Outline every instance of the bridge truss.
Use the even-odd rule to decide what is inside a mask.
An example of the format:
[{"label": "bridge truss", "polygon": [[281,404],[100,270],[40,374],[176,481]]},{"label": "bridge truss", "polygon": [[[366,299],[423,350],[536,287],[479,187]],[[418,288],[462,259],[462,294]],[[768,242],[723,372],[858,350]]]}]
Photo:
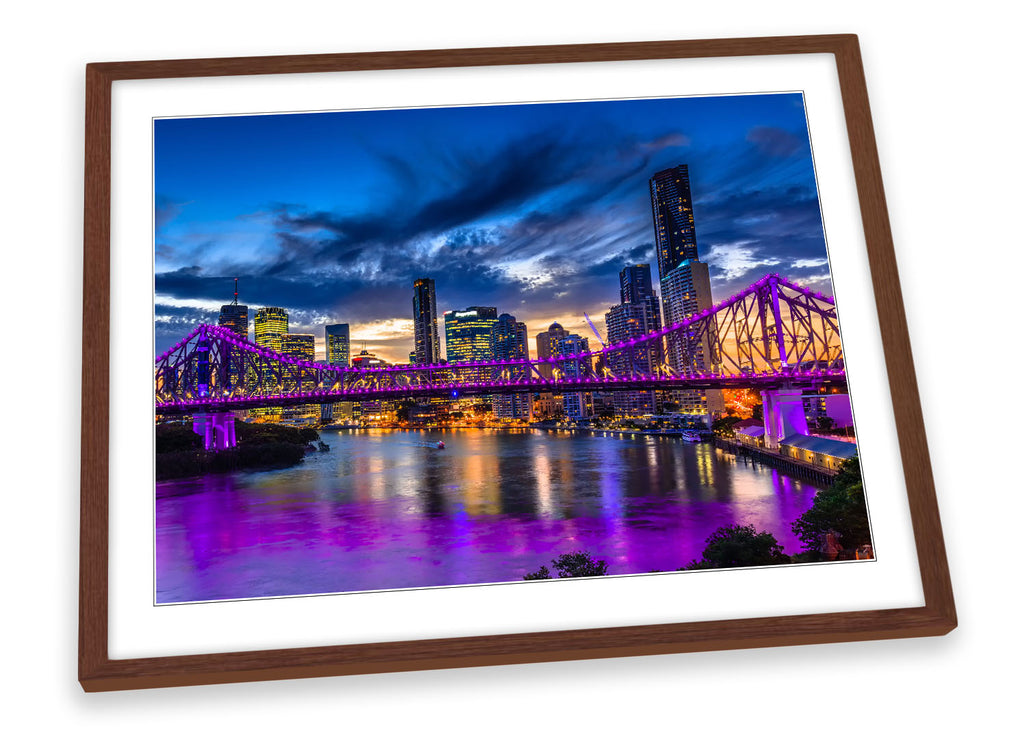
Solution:
[{"label": "bridge truss", "polygon": [[170,415],[341,402],[544,392],[610,392],[664,389],[761,388],[806,388],[845,383],[845,369],[834,300],[772,273],[726,300],[683,321],[651,333],[593,351],[534,359],[367,367],[341,367],[288,356],[242,339],[226,328],[202,324],[155,360],[155,397],[157,414]]}]

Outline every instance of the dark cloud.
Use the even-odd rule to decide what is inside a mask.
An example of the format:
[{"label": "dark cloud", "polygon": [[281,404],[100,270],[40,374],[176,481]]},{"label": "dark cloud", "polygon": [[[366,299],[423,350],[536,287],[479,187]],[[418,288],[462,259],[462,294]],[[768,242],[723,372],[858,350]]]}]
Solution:
[{"label": "dark cloud", "polygon": [[790,132],[779,128],[759,126],[751,129],[747,136],[747,141],[754,144],[762,154],[775,157],[787,157],[802,152],[807,146],[806,138],[799,137]]}]

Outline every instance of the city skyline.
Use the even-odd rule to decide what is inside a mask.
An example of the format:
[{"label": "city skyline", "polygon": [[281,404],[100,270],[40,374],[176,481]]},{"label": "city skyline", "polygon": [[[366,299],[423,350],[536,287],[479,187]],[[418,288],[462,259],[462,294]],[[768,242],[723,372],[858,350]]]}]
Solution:
[{"label": "city skyline", "polygon": [[656,263],[648,181],[658,171],[684,163],[689,166],[697,241],[716,294],[730,294],[769,270],[787,273],[815,290],[832,293],[800,94],[791,94],[351,113],[329,113],[156,121],[156,348],[159,352],[200,322],[215,323],[221,306],[231,301],[234,277],[241,278],[238,301],[254,313],[262,306],[286,309],[293,332],[315,334],[320,357],[325,324],[349,323],[353,353],[363,347],[389,361],[405,364],[414,345],[414,320],[409,305],[414,280],[436,279],[436,313],[485,304],[526,323],[530,353],[536,355],[535,335],[557,321],[570,332],[592,336],[582,314],[588,312],[605,332],[604,313],[619,301],[618,273],[627,266]]}]

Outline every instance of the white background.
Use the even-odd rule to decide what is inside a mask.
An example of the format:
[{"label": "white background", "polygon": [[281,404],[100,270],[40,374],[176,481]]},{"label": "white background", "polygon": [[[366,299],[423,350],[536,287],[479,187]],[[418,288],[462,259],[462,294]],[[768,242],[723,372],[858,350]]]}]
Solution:
[{"label": "white background", "polygon": [[[955,362],[992,349],[993,366],[1019,371],[1020,359],[1002,352],[1022,339],[1011,316],[1022,260],[1017,217],[1021,161],[1014,23],[995,3],[829,4],[815,2],[623,3],[386,3],[373,10],[358,4],[253,2],[221,6],[184,0],[171,5],[91,2],[61,10],[19,3],[4,13],[2,150],[3,302],[7,315],[0,383],[5,389],[3,513],[3,723],[17,734],[181,734],[316,732],[491,734],[732,734],[747,732],[986,734],[1015,724],[1020,676],[1019,582],[1021,483],[1007,429],[1021,418],[1020,383],[967,383]],[[860,37],[961,626],[946,638],[777,649],[86,695],[75,682],[77,622],[77,516],[84,64],[90,61],[794,34],[855,31]],[[996,439],[983,448],[981,433]]]}]

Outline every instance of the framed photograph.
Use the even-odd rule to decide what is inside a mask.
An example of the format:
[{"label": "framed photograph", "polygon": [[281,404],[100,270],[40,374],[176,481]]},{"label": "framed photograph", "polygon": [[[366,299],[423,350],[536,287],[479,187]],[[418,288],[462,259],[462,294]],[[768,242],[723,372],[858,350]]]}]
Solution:
[{"label": "framed photograph", "polygon": [[89,64],[87,74],[79,681],[91,691],[609,657],[945,634],[956,620],[857,39],[820,36]]}]

